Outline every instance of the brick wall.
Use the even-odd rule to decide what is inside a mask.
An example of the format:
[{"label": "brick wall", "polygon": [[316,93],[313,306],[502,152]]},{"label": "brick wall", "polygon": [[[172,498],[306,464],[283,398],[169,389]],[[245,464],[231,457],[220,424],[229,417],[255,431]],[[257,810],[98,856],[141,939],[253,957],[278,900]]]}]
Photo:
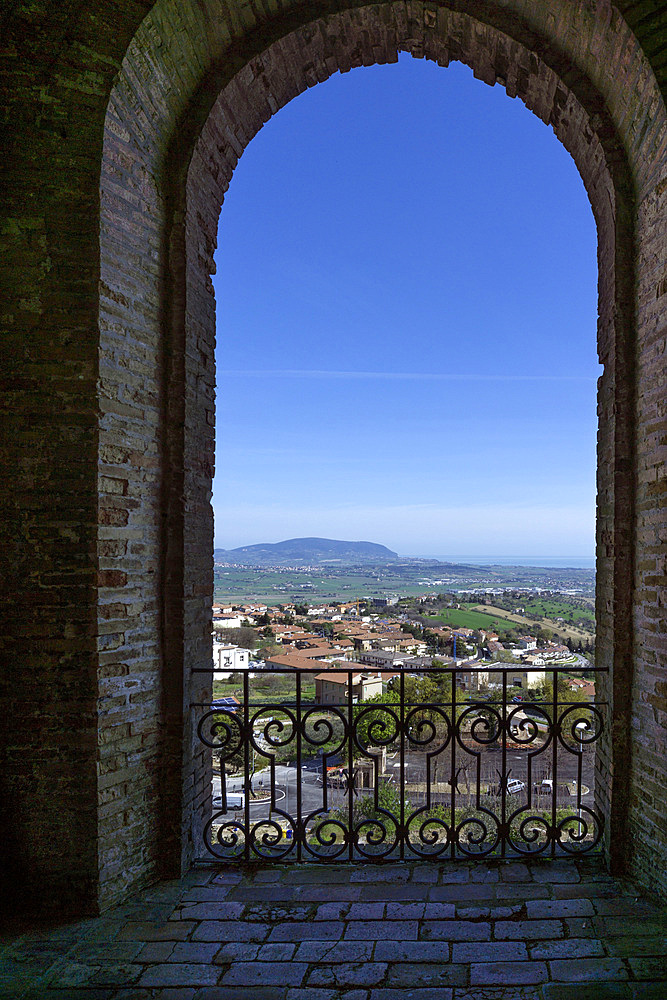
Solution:
[{"label": "brick wall", "polygon": [[[143,882],[188,865],[208,794],[204,760],[195,757],[188,706],[207,692],[190,681],[189,667],[208,661],[211,624],[214,305],[210,281],[219,207],[241,152],[262,124],[294,96],[339,70],[395,60],[400,50],[446,63],[462,59],[487,84],[499,83],[553,127],[582,173],[598,225],[600,281],[599,353],[605,367],[599,390],[598,545],[598,656],[612,670],[608,691],[614,714],[613,736],[599,762],[602,798],[613,805],[608,832],[610,855],[645,884],[654,884],[657,854],[665,844],[664,737],[664,516],[659,503],[664,464],[664,392],[660,383],[665,345],[665,110],[646,56],[618,10],[636,5],[565,0],[458,3],[278,3],[107,0],[90,11],[68,1],[43,11],[26,2],[14,5],[0,51],[12,155],[3,159],[9,210],[0,237],[5,254],[0,272],[15,305],[6,313],[11,383],[6,442],[6,581],[11,619],[5,642],[8,764],[1,775],[12,805],[5,818],[20,886],[50,887],[50,901],[79,908],[109,904]],[[659,23],[634,11],[633,26],[646,52],[654,52]],[[59,846],[39,835],[46,824]]]}]

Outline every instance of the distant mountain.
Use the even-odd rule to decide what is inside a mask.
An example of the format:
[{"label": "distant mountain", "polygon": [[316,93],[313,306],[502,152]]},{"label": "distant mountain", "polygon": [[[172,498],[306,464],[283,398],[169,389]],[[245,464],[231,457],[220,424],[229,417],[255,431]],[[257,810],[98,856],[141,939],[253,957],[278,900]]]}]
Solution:
[{"label": "distant mountain", "polygon": [[383,563],[398,559],[398,554],[380,544],[363,541],[356,542],[310,537],[291,539],[276,543],[264,543],[241,547],[230,550],[214,549],[214,556],[217,561],[255,565],[312,565],[320,563],[353,564],[366,564]]}]

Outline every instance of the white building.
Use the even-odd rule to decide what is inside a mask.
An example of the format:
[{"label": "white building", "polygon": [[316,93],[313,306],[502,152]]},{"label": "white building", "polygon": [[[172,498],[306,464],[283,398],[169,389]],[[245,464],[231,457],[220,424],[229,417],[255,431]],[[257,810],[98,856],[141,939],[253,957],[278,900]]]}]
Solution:
[{"label": "white building", "polygon": [[317,704],[345,704],[348,697],[348,683],[351,675],[352,687],[352,702],[357,703],[383,693],[383,682],[380,676],[369,673],[353,673],[329,671],[316,675],[316,691],[315,700]]},{"label": "white building", "polygon": [[213,646],[213,653],[214,671],[219,678],[228,677],[231,673],[249,669],[250,653],[248,649],[243,648],[228,644],[223,644],[214,641]]}]

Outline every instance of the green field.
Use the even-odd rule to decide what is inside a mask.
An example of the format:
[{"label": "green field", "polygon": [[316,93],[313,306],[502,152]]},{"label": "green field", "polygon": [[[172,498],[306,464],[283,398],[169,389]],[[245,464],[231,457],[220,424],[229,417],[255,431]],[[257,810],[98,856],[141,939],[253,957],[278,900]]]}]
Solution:
[{"label": "green field", "polygon": [[557,600],[536,598],[528,599],[522,598],[519,603],[525,610],[526,614],[533,614],[550,619],[554,621],[558,618],[563,618],[565,622],[572,624],[582,621],[586,621],[595,624],[595,614],[592,608],[579,607],[566,600]]},{"label": "green field", "polygon": [[[273,702],[294,702],[296,697],[296,687],[295,674],[267,674],[255,673],[250,682],[250,702],[259,704]],[[234,696],[242,702],[243,696],[243,687],[241,683],[222,681],[214,681],[213,690],[214,698],[219,698],[227,696]],[[304,673],[301,676],[301,695],[304,702],[313,702],[315,695],[315,685],[314,674]]]},{"label": "green field", "polygon": [[315,603],[338,600],[351,600],[396,595],[403,597],[449,593],[477,588],[496,587],[528,588],[536,586],[551,590],[579,589],[583,593],[592,594],[594,583],[593,570],[564,570],[529,567],[485,567],[411,561],[372,566],[333,566],[306,568],[231,566],[221,563],[215,563],[214,592],[216,600],[237,604],[256,600],[271,604],[298,602]]},{"label": "green field", "polygon": [[437,615],[427,617],[425,621],[426,626],[443,624],[458,628],[482,629],[488,632],[505,631],[513,625],[500,618],[495,617],[476,611],[461,609],[446,609]]}]

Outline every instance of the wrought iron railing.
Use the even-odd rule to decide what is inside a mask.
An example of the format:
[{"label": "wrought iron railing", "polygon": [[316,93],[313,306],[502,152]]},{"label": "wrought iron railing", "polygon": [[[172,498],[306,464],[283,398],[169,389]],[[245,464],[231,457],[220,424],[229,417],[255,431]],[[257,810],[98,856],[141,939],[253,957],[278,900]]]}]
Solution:
[{"label": "wrought iron railing", "polygon": [[577,669],[519,667],[509,675],[540,670],[545,676],[540,700],[527,690],[515,696],[506,668],[498,674],[499,685],[488,689],[485,699],[461,686],[475,682],[475,674],[466,666],[395,671],[372,670],[362,677],[358,668],[326,670],[322,664],[307,670],[273,669],[244,674],[234,697],[196,706],[198,740],[210,755],[213,777],[202,830],[207,855],[223,861],[339,861],[492,856],[581,855],[599,847],[604,820],[594,803],[595,748],[605,726],[606,706],[600,701],[576,701],[560,679]]}]

